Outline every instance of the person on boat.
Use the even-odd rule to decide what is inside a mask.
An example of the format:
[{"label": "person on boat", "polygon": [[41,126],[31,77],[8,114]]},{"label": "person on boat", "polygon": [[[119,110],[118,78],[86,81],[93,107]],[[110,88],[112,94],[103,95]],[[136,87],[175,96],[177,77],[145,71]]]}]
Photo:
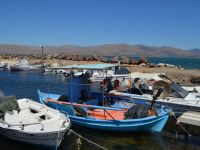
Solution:
[{"label": "person on boat", "polygon": [[130,88],[129,84],[130,84],[128,79],[127,79],[124,77],[121,82],[120,87],[120,91],[125,91]]},{"label": "person on boat", "polygon": [[107,85],[106,89],[107,93],[111,91],[112,89],[113,91],[112,81],[111,83],[111,78],[108,78]]}]

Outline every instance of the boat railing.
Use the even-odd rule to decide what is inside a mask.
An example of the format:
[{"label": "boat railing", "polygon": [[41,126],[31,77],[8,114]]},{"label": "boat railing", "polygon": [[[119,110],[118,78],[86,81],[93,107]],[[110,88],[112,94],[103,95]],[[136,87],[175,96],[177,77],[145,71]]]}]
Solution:
[{"label": "boat railing", "polygon": [[[105,120],[107,120],[106,116],[106,112],[112,119],[112,120],[116,121],[116,119],[111,115],[113,114],[110,114],[105,108],[103,109]],[[88,111],[86,117],[85,115],[86,118],[90,116],[91,118],[91,114],[94,118],[95,116],[94,111],[91,112],[93,113],[88,113]]]},{"label": "boat railing", "polygon": [[5,122],[1,120],[0,123],[2,123],[8,125],[8,127],[17,126],[19,126],[20,127],[21,125],[21,130],[24,130],[25,125],[26,126],[40,124],[41,126],[41,131],[44,130],[44,124],[39,122],[38,123],[34,123],[20,124],[12,124]]},{"label": "boat railing", "polygon": [[111,107],[99,106],[93,105],[81,104],[68,102],[58,101],[53,99],[49,99],[49,98],[45,101],[50,102],[57,103],[58,104],[62,104],[76,106],[88,108],[96,108],[110,110],[117,110],[115,111],[119,110],[117,111],[124,110],[124,108],[117,108]]},{"label": "boat railing", "polygon": [[[106,120],[106,117],[105,113],[107,113],[113,120],[117,120],[106,110],[110,110],[121,111],[126,109],[124,108],[116,108],[101,106],[90,105],[84,104],[80,104],[68,102],[64,102],[51,99],[47,99],[47,102],[51,102],[59,104],[69,105],[77,107],[91,108],[102,109],[104,110],[104,115]],[[89,116],[88,112],[87,115],[84,117],[88,117]],[[95,116],[93,111],[92,114],[94,116]]]}]

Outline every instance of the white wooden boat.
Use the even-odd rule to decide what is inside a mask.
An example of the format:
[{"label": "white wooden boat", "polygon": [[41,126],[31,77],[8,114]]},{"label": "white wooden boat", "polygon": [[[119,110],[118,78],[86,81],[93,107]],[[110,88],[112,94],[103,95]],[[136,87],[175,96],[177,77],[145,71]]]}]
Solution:
[{"label": "white wooden boat", "polygon": [[[64,137],[65,133],[69,130],[71,124],[69,119],[68,116],[63,114],[58,111],[48,107],[44,105],[33,101],[29,99],[20,99],[13,105],[17,106],[16,108],[11,111],[7,111],[2,114],[1,112],[0,127],[0,134],[5,137],[19,142],[22,142],[35,145],[49,147],[58,147]],[[7,103],[5,107],[5,105],[2,107],[12,108]],[[0,101],[0,105],[5,102]],[[18,106],[19,110],[15,110]]]},{"label": "white wooden boat", "polygon": [[[185,90],[179,85],[173,82],[169,88],[171,89],[172,88],[174,92],[169,96],[163,99],[159,98],[156,100],[156,104],[158,104],[170,107],[171,108],[175,111],[177,111],[184,112],[188,110],[196,111],[200,111],[200,93],[191,93]],[[134,90],[131,91],[131,93],[127,93],[114,90],[109,92],[109,96],[114,99],[117,100],[123,100],[131,102],[140,102],[145,101],[150,103],[153,98],[154,97],[150,94],[141,93],[139,94],[134,93]]]},{"label": "white wooden boat", "polygon": [[1,61],[0,62],[0,68],[5,68],[7,64],[5,62]]},{"label": "white wooden boat", "polygon": [[18,64],[15,64],[10,66],[10,70],[15,71],[24,71],[37,70],[42,68],[42,65],[41,64],[37,65],[30,65],[26,59],[21,59]]},{"label": "white wooden boat", "polygon": [[62,69],[63,70],[67,70],[74,73],[74,76],[79,76],[83,74],[87,73],[91,74],[90,78],[89,78],[91,82],[98,82],[103,81],[106,77],[110,77],[114,79],[113,80],[121,78],[122,79],[126,77],[129,77],[129,72],[126,68],[118,66],[119,65],[109,64],[85,64],[81,65],[72,65],[56,67],[49,67],[48,69],[54,70],[58,70]]}]

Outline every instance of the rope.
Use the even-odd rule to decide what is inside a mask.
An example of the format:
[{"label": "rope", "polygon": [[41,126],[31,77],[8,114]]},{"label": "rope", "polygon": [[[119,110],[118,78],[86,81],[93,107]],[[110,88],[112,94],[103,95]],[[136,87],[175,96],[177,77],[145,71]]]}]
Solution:
[{"label": "rope", "polygon": [[109,150],[107,148],[103,147],[100,145],[99,145],[96,143],[88,139],[77,133],[71,129],[69,130],[69,134],[72,133],[79,137],[83,139],[89,143],[90,143],[104,150]]},{"label": "rope", "polygon": [[173,111],[170,115],[174,117],[177,122],[178,126],[179,124],[180,126],[189,136],[190,138],[192,136],[183,126],[178,120]]},{"label": "rope", "polygon": [[142,93],[143,96],[144,94],[139,87],[135,82],[133,82],[134,86]]}]

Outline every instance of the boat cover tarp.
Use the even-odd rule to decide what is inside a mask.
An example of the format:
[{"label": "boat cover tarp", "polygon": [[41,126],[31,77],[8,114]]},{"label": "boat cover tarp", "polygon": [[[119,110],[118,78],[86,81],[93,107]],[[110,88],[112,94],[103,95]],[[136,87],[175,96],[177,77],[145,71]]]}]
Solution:
[{"label": "boat cover tarp", "polygon": [[4,115],[5,112],[15,110],[20,111],[20,109],[17,101],[15,96],[8,96],[4,97],[0,97],[0,116],[1,118],[3,114]]}]

